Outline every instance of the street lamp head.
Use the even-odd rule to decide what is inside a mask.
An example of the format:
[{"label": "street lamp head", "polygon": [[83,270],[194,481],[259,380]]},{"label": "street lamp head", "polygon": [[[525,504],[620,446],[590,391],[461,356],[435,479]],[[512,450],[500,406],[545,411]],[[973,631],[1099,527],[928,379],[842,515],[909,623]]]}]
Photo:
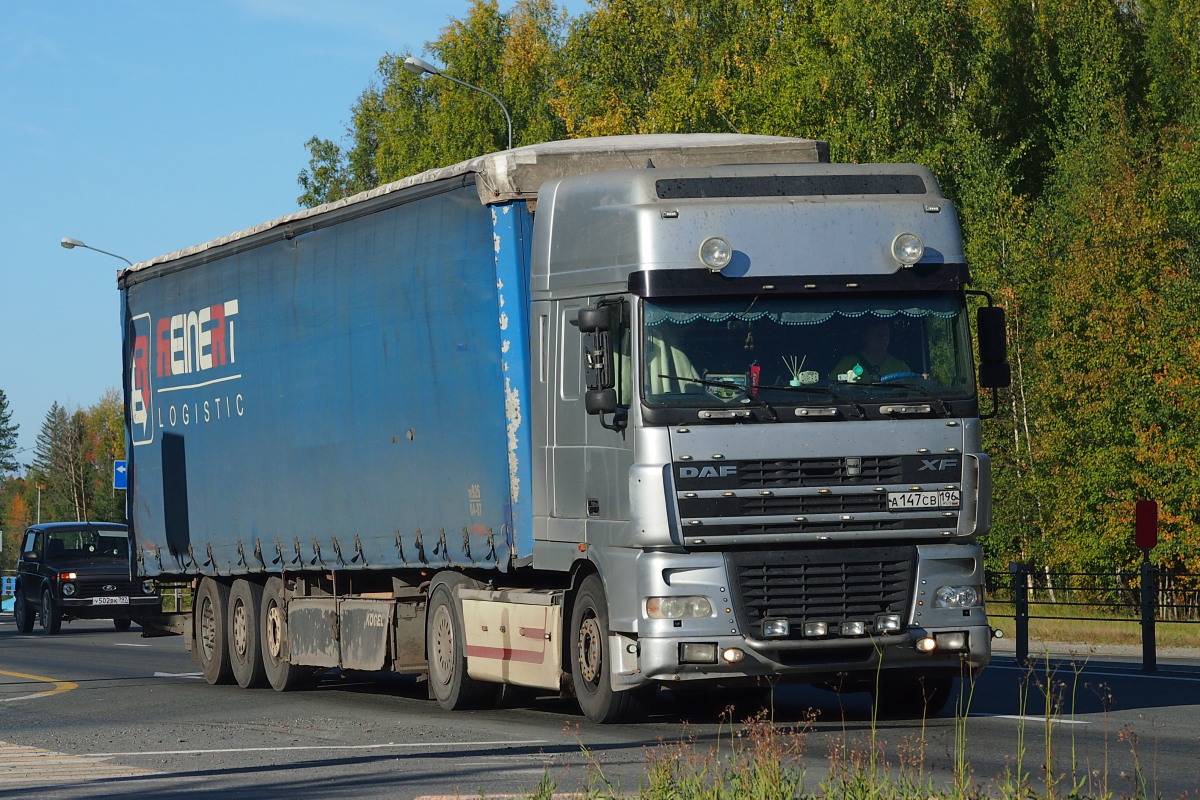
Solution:
[{"label": "street lamp head", "polygon": [[413,74],[418,75],[425,74],[440,75],[441,71],[427,62],[414,56],[409,56],[404,61],[403,68]]},{"label": "street lamp head", "polygon": [[64,248],[69,249],[73,249],[77,247],[95,251],[118,259],[132,267],[133,263],[128,259],[123,256],[88,245],[80,240],[69,237],[65,237],[60,240],[60,245]]},{"label": "street lamp head", "polygon": [[63,248],[70,249],[77,247],[87,247],[82,241],[68,237],[64,237],[60,242],[60,244]]}]

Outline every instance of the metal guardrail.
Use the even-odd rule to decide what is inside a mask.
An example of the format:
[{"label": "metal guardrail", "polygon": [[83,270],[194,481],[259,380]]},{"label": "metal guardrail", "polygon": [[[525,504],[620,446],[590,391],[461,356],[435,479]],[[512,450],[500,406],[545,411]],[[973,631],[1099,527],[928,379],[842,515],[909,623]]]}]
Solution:
[{"label": "metal guardrail", "polygon": [[[1007,573],[988,571],[985,578],[987,595],[992,599],[1011,602],[1014,608],[1016,661],[1024,666],[1029,660],[1029,623],[1031,619],[1138,622],[1142,627],[1142,669],[1146,672],[1157,672],[1156,623],[1162,621],[1200,624],[1200,575],[1162,571],[1149,561],[1144,561],[1137,572],[1119,571],[1108,573],[1057,573],[1035,568],[1026,563],[1011,563]],[[1056,613],[1038,613],[1040,608],[1053,607]],[[1083,609],[1104,612],[1102,616],[1092,613],[1084,616]]]}]

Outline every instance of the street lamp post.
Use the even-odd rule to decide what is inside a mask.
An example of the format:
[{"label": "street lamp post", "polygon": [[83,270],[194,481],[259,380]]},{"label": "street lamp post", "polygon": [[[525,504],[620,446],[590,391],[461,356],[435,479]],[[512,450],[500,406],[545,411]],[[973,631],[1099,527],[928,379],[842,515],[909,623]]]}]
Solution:
[{"label": "street lamp post", "polygon": [[70,249],[78,247],[92,250],[118,259],[123,261],[132,267],[133,263],[128,259],[122,256],[90,246],[79,240],[68,237],[61,238],[60,244],[63,248]]},{"label": "street lamp post", "polygon": [[404,69],[415,75],[428,74],[439,76],[489,96],[499,105],[504,114],[507,123],[508,141],[508,149],[512,149],[512,122],[508,110],[496,95],[482,88],[450,76],[427,62],[414,56],[409,56],[405,60],[403,65]]}]

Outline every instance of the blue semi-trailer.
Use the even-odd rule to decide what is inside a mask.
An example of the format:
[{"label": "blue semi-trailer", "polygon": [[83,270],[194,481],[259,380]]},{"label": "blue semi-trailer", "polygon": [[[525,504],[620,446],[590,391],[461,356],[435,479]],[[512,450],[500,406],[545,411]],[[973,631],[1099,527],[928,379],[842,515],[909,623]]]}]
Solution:
[{"label": "blue semi-trailer", "polygon": [[[419,673],[446,709],[487,704],[504,683],[575,695],[588,719],[605,722],[634,716],[661,686],[681,694],[755,692],[783,679],[876,693],[884,710],[918,713],[942,707],[957,677],[983,669],[990,654],[979,537],[990,524],[990,469],[980,446],[980,387],[1006,386],[1002,314],[988,302],[978,310],[979,360],[971,347],[968,277],[956,215],[929,171],[914,165],[830,165],[823,142],[782,137],[700,134],[583,139],[516,148],[431,171],[133,266],[121,273],[129,476],[128,510],[135,573],[146,580],[192,586],[191,612],[163,619],[163,628],[184,635],[208,682],[292,689],[328,668]],[[869,339],[883,334],[888,353],[877,358]]]}]

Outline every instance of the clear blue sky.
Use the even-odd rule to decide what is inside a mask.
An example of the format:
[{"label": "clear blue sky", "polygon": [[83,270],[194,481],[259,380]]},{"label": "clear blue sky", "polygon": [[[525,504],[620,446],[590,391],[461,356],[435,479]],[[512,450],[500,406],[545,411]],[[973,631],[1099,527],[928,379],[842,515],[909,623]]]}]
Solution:
[{"label": "clear blue sky", "polygon": [[[119,299],[115,279],[122,262],[90,250],[60,248],[60,238],[71,237],[136,262],[209,240],[296,211],[297,173],[309,163],[304,144],[312,135],[341,140],[354,102],[374,78],[377,61],[386,53],[421,53],[451,19],[466,16],[469,0],[54,0],[47,2],[0,1],[0,381],[19,429],[19,462],[28,463],[44,417],[54,401],[72,408],[89,406],[121,381]],[[587,10],[586,0],[559,1],[575,16]]]}]

